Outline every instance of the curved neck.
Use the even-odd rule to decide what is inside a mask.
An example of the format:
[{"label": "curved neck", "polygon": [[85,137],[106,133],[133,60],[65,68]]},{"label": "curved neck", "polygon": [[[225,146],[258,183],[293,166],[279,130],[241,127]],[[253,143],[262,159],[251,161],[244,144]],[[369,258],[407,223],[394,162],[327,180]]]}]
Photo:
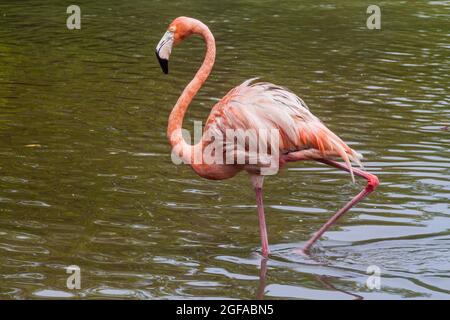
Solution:
[{"label": "curved neck", "polygon": [[204,60],[196,75],[186,87],[175,105],[170,115],[167,130],[167,136],[175,154],[186,162],[193,164],[193,146],[186,143],[182,135],[182,125],[184,116],[192,100],[208,77],[214,64],[216,50],[214,38],[208,27],[199,21],[197,21],[192,24],[191,29],[193,34],[198,34],[202,36],[206,44],[206,52]]}]

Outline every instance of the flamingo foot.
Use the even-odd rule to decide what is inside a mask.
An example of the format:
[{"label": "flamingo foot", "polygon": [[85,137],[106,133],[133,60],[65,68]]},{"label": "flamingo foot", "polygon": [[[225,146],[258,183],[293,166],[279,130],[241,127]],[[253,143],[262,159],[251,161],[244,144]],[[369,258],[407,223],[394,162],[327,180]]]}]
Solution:
[{"label": "flamingo foot", "polygon": [[[369,194],[374,191],[379,184],[378,178],[374,175],[359,169],[354,168],[353,171],[355,175],[365,178],[368,182],[365,188],[357,195],[351,200],[334,215],[330,219],[309,239],[304,248],[300,250],[301,254],[308,254],[310,249],[314,244],[340,217],[364,198]],[[324,159],[318,159],[317,161],[321,162],[328,165],[335,167],[342,170],[349,171],[349,168],[342,164],[332,160]],[[298,253],[300,251],[295,251]]]}]

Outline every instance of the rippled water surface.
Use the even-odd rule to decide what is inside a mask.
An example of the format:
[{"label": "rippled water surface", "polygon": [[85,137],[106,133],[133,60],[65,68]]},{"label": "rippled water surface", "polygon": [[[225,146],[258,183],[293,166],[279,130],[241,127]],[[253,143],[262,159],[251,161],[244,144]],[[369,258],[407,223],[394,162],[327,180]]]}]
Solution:
[{"label": "rippled water surface", "polygon": [[[4,1],[0,3],[0,298],[276,298],[345,299],[450,298],[450,156],[449,1],[381,1],[382,30],[366,29],[366,1],[221,1],[132,1],[78,1],[82,11],[82,29],[70,31],[65,27],[67,1]],[[365,184],[351,185],[349,176],[317,163],[292,163],[277,176],[265,180],[265,202],[272,255],[266,264],[261,258],[254,194],[245,173],[227,181],[210,181],[199,178],[187,167],[173,165],[165,135],[168,115],[177,98],[201,62],[204,48],[200,39],[190,39],[172,51],[170,75],[162,74],[153,52],[169,21],[180,15],[193,16],[208,23],[217,40],[217,60],[212,74],[190,108],[184,126],[190,130],[194,120],[205,120],[212,105],[232,87],[253,76],[288,87],[302,97],[318,117],[364,156],[366,169],[380,176],[380,189],[347,214],[320,241],[308,258],[293,253],[341,206]],[[66,289],[66,266],[77,265],[81,268],[81,290]],[[381,289],[367,289],[367,268],[373,264],[381,269]]]}]

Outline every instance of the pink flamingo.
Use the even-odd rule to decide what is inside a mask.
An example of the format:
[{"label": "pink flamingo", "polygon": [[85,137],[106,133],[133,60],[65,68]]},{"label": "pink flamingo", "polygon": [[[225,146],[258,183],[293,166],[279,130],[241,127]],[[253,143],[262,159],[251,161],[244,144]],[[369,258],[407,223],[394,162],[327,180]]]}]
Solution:
[{"label": "pink flamingo", "polygon": [[[378,186],[378,178],[373,174],[351,167],[350,160],[360,165],[359,159],[362,156],[352,149],[310,112],[305,103],[292,92],[282,87],[269,83],[252,83],[252,80],[248,80],[232,90],[213,107],[204,128],[204,132],[210,130],[224,134],[229,129],[237,130],[260,129],[276,129],[279,135],[278,154],[279,165],[283,166],[286,162],[305,160],[314,160],[349,172],[354,181],[354,174],[367,180],[367,186],[324,224],[308,241],[301,252],[306,253],[311,247],[336,220],[370,193]],[[178,44],[188,37],[194,34],[200,35],[206,43],[206,53],[203,63],[193,79],[185,88],[171,112],[168,123],[167,136],[175,154],[187,163],[191,164],[192,169],[201,177],[218,180],[230,178],[243,170],[249,173],[255,190],[263,257],[267,257],[269,253],[268,239],[263,204],[263,179],[262,169],[266,163],[249,164],[197,163],[192,160],[199,146],[203,148],[211,143],[211,139],[204,135],[198,145],[189,145],[183,138],[181,129],[185,113],[192,100],[210,74],[214,63],[216,50],[214,37],[207,26],[200,21],[189,17],[178,17],[171,24],[156,48],[156,54],[163,72],[168,74],[168,62],[173,46]],[[345,165],[333,160],[335,158],[343,158]]]}]

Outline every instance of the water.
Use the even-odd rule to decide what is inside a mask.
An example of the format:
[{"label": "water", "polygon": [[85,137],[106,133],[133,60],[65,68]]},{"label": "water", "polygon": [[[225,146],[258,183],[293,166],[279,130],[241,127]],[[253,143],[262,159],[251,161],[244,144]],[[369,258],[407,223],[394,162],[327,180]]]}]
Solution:
[{"label": "water", "polygon": [[[0,4],[0,291],[1,299],[44,298],[269,298],[344,299],[450,298],[450,131],[448,1],[381,1],[382,30],[366,30],[367,4],[363,1],[318,2],[312,1],[229,1],[212,5],[209,1],[116,1],[78,2],[82,11],[82,30],[69,31],[66,27],[66,1],[5,1]],[[265,200],[272,256],[265,267],[261,258],[254,195],[246,174],[221,182],[200,179],[189,168],[172,164],[165,134],[168,115],[176,99],[201,62],[203,49],[200,39],[190,39],[173,51],[168,77],[161,72],[153,51],[170,20],[180,15],[198,17],[210,26],[217,40],[217,60],[214,71],[186,115],[185,127],[192,130],[193,120],[205,120],[212,105],[231,88],[254,76],[289,87],[304,99],[314,113],[365,157],[365,169],[380,176],[380,188],[347,214],[320,241],[308,258],[292,253],[365,183],[351,184],[348,175],[315,163],[296,163],[265,182]],[[81,267],[81,290],[68,290],[66,285],[68,265]],[[367,268],[372,265],[381,268],[381,290],[367,289]]]}]

